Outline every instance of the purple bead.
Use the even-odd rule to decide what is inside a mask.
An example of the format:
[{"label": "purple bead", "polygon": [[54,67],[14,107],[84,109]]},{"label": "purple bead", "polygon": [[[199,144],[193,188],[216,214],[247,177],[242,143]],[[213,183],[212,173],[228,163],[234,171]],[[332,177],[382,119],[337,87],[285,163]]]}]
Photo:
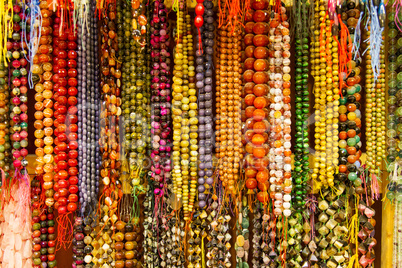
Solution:
[{"label": "purple bead", "polygon": [[206,182],[208,185],[212,185],[214,181],[215,180],[211,177],[207,177]]},{"label": "purple bead", "polygon": [[198,191],[201,193],[202,193],[206,190],[205,189],[204,185],[199,185],[198,187]]},{"label": "purple bead", "polygon": [[199,207],[201,208],[205,208],[206,206],[206,202],[204,200],[200,200],[199,203]]}]

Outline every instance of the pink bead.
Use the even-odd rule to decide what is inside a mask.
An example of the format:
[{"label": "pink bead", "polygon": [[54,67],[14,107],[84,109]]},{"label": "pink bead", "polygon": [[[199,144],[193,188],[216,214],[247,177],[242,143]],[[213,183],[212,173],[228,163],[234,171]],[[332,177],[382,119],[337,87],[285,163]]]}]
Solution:
[{"label": "pink bead", "polygon": [[19,158],[21,155],[20,151],[19,150],[15,150],[13,153],[13,157],[15,158]]},{"label": "pink bead", "polygon": [[25,86],[21,86],[20,89],[21,94],[26,94],[28,90],[29,89]]},{"label": "pink bead", "polygon": [[19,60],[15,60],[12,62],[12,66],[15,68],[19,68],[21,65]]},{"label": "pink bead", "polygon": [[17,132],[13,134],[12,137],[14,141],[20,141],[21,139],[21,138],[18,132]]},{"label": "pink bead", "polygon": [[21,161],[17,159],[13,161],[13,164],[15,168],[19,168],[21,165]]},{"label": "pink bead", "polygon": [[28,117],[29,116],[25,113],[23,113],[20,115],[20,119],[23,121],[27,121]]},{"label": "pink bead", "polygon": [[23,104],[20,105],[20,108],[22,112],[26,112],[28,109],[27,105],[23,103]]},{"label": "pink bead", "polygon": [[15,78],[12,82],[15,87],[19,87],[21,84],[21,80],[17,78]]},{"label": "pink bead", "polygon": [[21,101],[19,97],[14,97],[12,100],[12,101],[14,105],[18,105],[22,102]]},{"label": "pink bead", "polygon": [[20,150],[22,156],[25,157],[28,155],[28,150],[24,148]]}]

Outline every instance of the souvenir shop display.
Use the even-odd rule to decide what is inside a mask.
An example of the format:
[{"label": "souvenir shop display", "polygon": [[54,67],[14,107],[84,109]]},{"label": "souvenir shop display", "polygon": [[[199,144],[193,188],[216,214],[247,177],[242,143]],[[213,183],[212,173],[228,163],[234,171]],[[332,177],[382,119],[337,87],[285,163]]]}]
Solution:
[{"label": "souvenir shop display", "polygon": [[73,0],[0,0],[0,266],[5,268],[90,267],[108,268],[139,267],[199,268],[212,267],[261,268],[294,267],[363,268],[401,266],[402,214],[401,174],[402,62],[402,17],[400,1],[240,0]]}]

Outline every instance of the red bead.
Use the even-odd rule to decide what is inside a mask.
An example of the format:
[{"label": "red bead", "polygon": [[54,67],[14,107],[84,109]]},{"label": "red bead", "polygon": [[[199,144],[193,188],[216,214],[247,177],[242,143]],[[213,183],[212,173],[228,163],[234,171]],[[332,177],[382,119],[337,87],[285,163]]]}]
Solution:
[{"label": "red bead", "polygon": [[74,194],[78,193],[78,189],[79,190],[77,185],[70,185],[69,189],[70,193]]},{"label": "red bead", "polygon": [[61,50],[67,50],[68,47],[67,42],[63,41],[59,41],[58,44],[58,46],[57,47]]},{"label": "red bead", "polygon": [[78,131],[78,127],[77,124],[70,124],[69,129],[71,132],[77,132]]},{"label": "red bead", "polygon": [[199,3],[198,3],[195,8],[195,11],[196,15],[202,16],[204,13],[205,9],[203,4]]},{"label": "red bead", "polygon": [[70,194],[68,200],[70,202],[74,202],[72,203],[77,202],[78,202],[78,195],[74,194]]},{"label": "red bead", "polygon": [[68,113],[71,114],[77,114],[78,112],[78,108],[75,106],[70,106],[68,109]]},{"label": "red bead", "polygon": [[66,51],[62,50],[60,50],[58,54],[57,53],[58,58],[65,59],[68,57],[68,53]]},{"label": "red bead", "polygon": [[59,103],[58,104],[57,108],[62,105],[67,105],[68,101],[67,97],[64,95],[62,95],[57,98],[57,102],[55,103]]},{"label": "red bead", "polygon": [[76,68],[77,66],[77,62],[75,60],[71,59],[69,59],[67,63],[67,66],[70,68]]},{"label": "red bead", "polygon": [[70,114],[69,116],[68,114],[68,118],[70,122],[70,123],[75,124],[78,122],[78,118],[77,115]]},{"label": "red bead", "polygon": [[69,180],[70,185],[77,185],[79,181],[77,176],[71,176],[70,175]]},{"label": "red bead", "polygon": [[77,159],[69,159],[68,164],[70,167],[75,167],[79,164],[78,163]]},{"label": "red bead", "polygon": [[59,205],[64,206],[65,206],[69,203],[68,202],[66,197],[60,197],[58,200]]},{"label": "red bead", "polygon": [[63,161],[59,161],[57,164],[57,165],[60,170],[65,169],[69,166],[68,165],[67,162]]},{"label": "red bead", "polygon": [[69,149],[72,150],[77,150],[78,148],[78,142],[74,141],[70,141],[69,145]]},{"label": "red bead", "polygon": [[70,167],[68,171],[68,173],[70,176],[74,176],[78,175],[78,169],[75,167]]},{"label": "red bead", "polygon": [[58,208],[58,214],[61,215],[68,213],[67,212],[67,208],[64,206],[62,206]]},{"label": "red bead", "polygon": [[195,17],[194,21],[194,25],[198,28],[202,27],[202,26],[204,22],[203,17],[198,15],[198,16]]},{"label": "red bead", "polygon": [[65,152],[61,152],[57,154],[57,157],[60,159],[58,160],[63,160],[63,161],[67,159],[67,153]]},{"label": "red bead", "polygon": [[69,203],[67,207],[68,211],[73,212],[77,210],[77,204],[75,203]]},{"label": "red bead", "polygon": [[57,73],[58,73],[60,77],[67,77],[67,70],[63,68],[60,68]]},{"label": "red bead", "polygon": [[58,138],[60,142],[64,142],[67,141],[67,137],[66,133],[60,133],[62,134],[58,135]]},{"label": "red bead", "polygon": [[78,84],[78,82],[76,78],[69,78],[68,81],[68,85],[71,87],[76,87]]},{"label": "red bead", "polygon": [[68,42],[68,50],[76,50],[77,46],[77,43],[75,42],[70,42],[72,41]]},{"label": "red bead", "polygon": [[68,135],[68,139],[71,141],[76,141],[78,138],[78,134],[76,133],[69,133]]},{"label": "red bead", "polygon": [[68,181],[66,180],[59,180],[58,183],[58,187],[61,188],[65,188],[67,189],[70,185]]},{"label": "red bead", "polygon": [[70,151],[68,153],[69,158],[73,158],[74,159],[78,157],[78,151],[70,149]]},{"label": "red bead", "polygon": [[61,68],[66,68],[67,66],[67,61],[64,59],[59,59],[57,62],[57,66],[59,66]]},{"label": "red bead", "polygon": [[78,102],[76,97],[70,96],[68,99],[68,103],[70,106],[74,106],[77,105]]},{"label": "red bead", "polygon": [[63,114],[67,113],[67,107],[63,105],[60,105],[57,110],[59,113]]},{"label": "red bead", "polygon": [[71,77],[76,77],[78,73],[76,69],[72,68],[68,70],[68,76]]},{"label": "red bead", "polygon": [[68,53],[68,58],[71,59],[76,59],[78,56],[77,52],[74,50],[69,50]]},{"label": "red bead", "polygon": [[76,96],[78,93],[78,91],[76,87],[69,87],[68,90],[68,94],[71,96]]}]

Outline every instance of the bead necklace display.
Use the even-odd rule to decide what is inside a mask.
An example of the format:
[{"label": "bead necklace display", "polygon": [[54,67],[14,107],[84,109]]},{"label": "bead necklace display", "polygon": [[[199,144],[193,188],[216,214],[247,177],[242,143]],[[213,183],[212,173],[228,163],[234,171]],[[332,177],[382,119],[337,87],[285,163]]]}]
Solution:
[{"label": "bead necklace display", "polygon": [[[306,1],[297,1],[293,15],[296,20],[296,32],[295,36],[296,48],[296,75],[295,80],[296,94],[295,98],[296,114],[295,125],[296,123],[296,145],[294,150],[295,156],[295,165],[293,175],[292,173],[294,187],[292,191],[293,202],[292,205],[294,211],[289,222],[290,228],[288,232],[289,236],[289,247],[287,251],[287,260],[295,265],[308,261],[309,254],[307,245],[302,243],[303,236],[303,223],[307,221],[302,216],[309,213],[308,208],[305,207],[306,203],[306,198],[309,190],[308,186],[309,182],[309,144],[307,119],[309,114],[309,89],[308,85],[309,71],[308,67],[309,53],[307,17],[308,17],[308,9]],[[306,254],[300,254],[304,248]]]},{"label": "bead necklace display", "polygon": [[[398,60],[398,50],[402,41],[402,36],[401,31],[399,31],[394,20],[396,19],[395,14],[395,8],[392,4],[392,8],[389,13],[388,18],[388,59],[389,63],[386,69],[386,77],[388,77],[388,96],[387,127],[388,131],[386,132],[387,136],[387,157],[386,159],[388,163],[392,163],[400,157],[399,151],[400,141],[397,130],[400,123],[397,119],[400,114],[397,109],[402,106],[401,98],[402,96],[399,92],[398,84],[402,78],[402,72],[400,76],[399,73],[401,72],[400,68],[401,64]],[[387,196],[391,201],[395,195],[394,191],[392,191],[387,193]],[[388,173],[392,173],[391,169]]]},{"label": "bead necklace display", "polygon": [[252,237],[252,248],[253,248],[251,256],[251,262],[253,266],[251,267],[255,268],[262,267],[262,260],[263,262],[262,253],[263,255],[261,244],[262,246],[263,231],[262,226],[262,222],[261,217],[262,219],[262,213],[261,206],[257,205],[253,210],[252,228],[253,232]]},{"label": "bead necklace display", "polygon": [[55,138],[54,142],[56,146],[54,150],[55,154],[55,181],[57,182],[54,186],[56,203],[55,207],[58,211],[58,216],[57,221],[59,225],[58,232],[58,248],[63,246],[72,239],[68,229],[70,219],[69,214],[75,212],[78,207],[78,166],[78,159],[77,124],[78,118],[77,114],[78,110],[76,106],[78,91],[76,87],[78,83],[76,78],[77,74],[77,34],[71,30],[64,29],[60,30],[61,24],[59,18],[56,18],[53,33],[54,37],[53,62],[53,72],[54,90],[53,97],[55,110],[54,115],[55,119],[53,124],[55,128],[54,131]]},{"label": "bead necklace display", "polygon": [[213,70],[213,55],[214,33],[213,14],[214,16],[213,8],[214,6],[212,1],[206,0],[203,5],[205,10],[203,19],[204,23],[202,30],[202,47],[198,47],[200,42],[196,40],[196,56],[196,65],[196,78],[197,82],[196,85],[199,91],[199,142],[200,146],[199,151],[199,159],[200,161],[198,175],[199,175],[198,184],[198,197],[199,207],[202,209],[206,209],[207,205],[207,196],[213,188],[213,166],[212,157],[214,140],[213,135],[213,102],[212,82]]},{"label": "bead necklace display", "polygon": [[[120,84],[121,86],[121,63],[116,60],[118,47],[115,21],[116,19],[116,8],[114,4],[109,4],[107,11],[103,11],[101,21],[101,50],[102,52],[100,65],[101,71],[101,96],[102,104],[100,116],[100,125],[101,129],[100,138],[100,147],[102,155],[102,167],[100,174],[102,178],[103,190],[101,199],[102,203],[99,208],[101,211],[101,222],[99,223],[101,230],[101,237],[98,241],[101,245],[96,258],[99,266],[111,267],[113,261],[114,251],[112,247],[113,241],[112,234],[114,230],[114,224],[118,218],[117,213],[118,205],[122,195],[120,177],[119,117],[121,114]],[[108,257],[103,257],[104,252]]]},{"label": "bead necklace display", "polygon": [[[35,174],[43,176],[43,187],[46,191],[46,197],[45,204],[49,207],[53,207],[54,201],[53,195],[54,177],[53,172],[54,168],[53,143],[53,94],[53,81],[52,46],[52,39],[51,35],[52,31],[51,25],[53,21],[51,17],[53,12],[47,8],[47,1],[41,1],[40,5],[42,17],[42,26],[39,50],[34,58],[32,67],[33,79],[36,83],[34,87],[36,92],[35,97],[35,107],[36,111],[34,115],[36,121],[34,122],[35,132],[35,147],[36,161]],[[42,132],[45,136],[42,138]]]},{"label": "bead necklace display", "polygon": [[160,260],[158,254],[158,250],[157,246],[159,242],[158,239],[156,227],[157,225],[157,219],[153,217],[154,209],[153,203],[155,202],[153,193],[154,189],[154,182],[149,182],[147,186],[145,198],[144,203],[144,224],[143,222],[144,230],[143,234],[144,236],[143,246],[144,252],[144,259],[145,267],[149,268],[158,267],[160,264]]},{"label": "bead necklace display", "polygon": [[[96,27],[98,19],[91,16],[86,24],[78,26],[78,37],[83,39],[78,42],[80,50],[78,60],[78,105],[80,108],[78,111],[78,136],[79,166],[80,172],[78,176],[80,183],[80,189],[79,194],[81,206],[81,214],[86,216],[86,218],[91,217],[96,210],[98,196],[99,180],[98,182],[100,164],[99,143],[99,113],[100,103],[99,80],[99,72],[97,68],[93,68],[98,65],[98,58],[95,56],[97,52],[98,36]],[[89,27],[89,32],[81,30]],[[94,11],[94,6],[91,6],[91,11]]]},{"label": "bead necklace display", "polygon": [[361,183],[357,169],[362,165],[360,160],[362,143],[360,140],[361,134],[361,110],[360,112],[361,105],[360,103],[362,86],[359,83],[361,78],[359,77],[361,58],[356,57],[351,63],[347,71],[350,75],[345,74],[342,83],[342,89],[339,110],[340,115],[339,118],[339,149],[339,180],[344,181],[347,176],[351,183],[357,183],[358,180]]},{"label": "bead necklace display", "polygon": [[[372,58],[370,53],[371,51],[369,46],[366,57],[366,85],[367,93],[366,102],[367,100],[366,109],[366,125],[367,147],[367,162],[366,160],[367,167],[372,175],[378,177],[382,166],[383,157],[385,154],[385,130],[386,126],[385,113],[385,64],[384,45],[382,42],[380,53],[380,66],[381,70],[376,81],[374,79],[371,62]],[[367,35],[370,36],[370,31],[367,31]],[[382,37],[384,40],[384,35]]]},{"label": "bead necklace display", "polygon": [[79,266],[84,264],[84,250],[85,246],[84,239],[85,238],[84,231],[83,219],[80,217],[76,217],[74,222],[73,231],[72,249],[73,251],[73,266],[79,267]]},{"label": "bead necklace display", "polygon": [[171,168],[170,164],[171,148],[171,116],[170,112],[171,92],[171,82],[169,77],[170,73],[170,54],[168,50],[170,44],[169,39],[169,30],[167,22],[167,10],[164,3],[160,1],[154,1],[154,12],[151,21],[151,41],[150,41],[152,61],[152,68],[151,73],[152,79],[151,83],[152,95],[151,101],[152,107],[152,121],[151,125],[152,145],[152,149],[151,158],[154,160],[152,170],[154,180],[159,183],[156,190],[157,202],[155,209],[160,209],[162,200],[166,189],[168,180],[170,180],[170,172]]},{"label": "bead necklace display", "polygon": [[[218,162],[219,177],[226,192],[225,195],[229,195],[236,196],[237,189],[236,185],[239,179],[239,172],[241,156],[241,102],[240,98],[241,94],[240,82],[240,51],[241,47],[240,34],[240,29],[237,27],[233,29],[230,25],[223,25],[218,31],[218,49],[217,53],[219,70],[216,74],[216,79],[219,83],[216,96],[220,104],[216,106],[217,122],[219,119],[219,128],[217,123],[216,129],[217,133],[216,136],[219,137],[219,147],[216,148],[216,152],[219,153]],[[266,130],[265,124],[259,131],[262,133]],[[220,16],[225,16],[221,13]]]},{"label": "bead necklace display", "polygon": [[198,129],[197,108],[197,91],[195,88],[195,72],[193,50],[193,41],[191,31],[190,16],[184,14],[185,4],[180,0],[179,5],[176,37],[177,43],[174,57],[175,61],[175,65],[173,73],[173,98],[172,102],[173,124],[173,175],[174,192],[177,198],[182,201],[185,221],[190,220],[190,214],[193,210],[197,184],[197,164],[198,158],[197,133]]},{"label": "bead necklace display", "polygon": [[10,95],[9,90],[9,72],[8,68],[4,65],[4,61],[0,58],[0,167],[5,173],[5,175],[8,179],[10,175],[12,161],[11,154],[11,146],[9,134],[10,134],[9,102]]},{"label": "bead necklace display", "polygon": [[[398,194],[397,187],[399,184],[393,180],[394,167],[397,165],[397,160],[401,157],[400,148],[401,144],[398,132],[401,123],[398,119],[402,114],[399,109],[402,105],[402,97],[399,84],[402,78],[401,62],[398,59],[398,52],[401,46],[402,38],[402,33],[398,29],[396,23],[395,8],[393,4],[388,16],[388,59],[389,63],[386,70],[387,72],[386,77],[388,77],[388,106],[387,117],[388,121],[387,126],[387,157],[386,159],[388,163],[387,170],[389,173],[389,182],[387,189],[386,197],[392,202],[396,199],[398,201],[402,200],[402,195]],[[399,201],[395,207],[395,212],[399,206]],[[399,216],[399,213],[395,214]]]},{"label": "bead necklace display", "polygon": [[278,0],[275,9],[278,9],[272,15],[273,17],[270,22],[271,27],[269,40],[270,42],[270,55],[269,60],[270,64],[269,75],[269,85],[271,97],[270,111],[269,112],[272,131],[269,138],[272,146],[269,151],[270,167],[270,191],[271,199],[274,200],[274,214],[278,216],[283,214],[286,218],[291,215],[290,205],[292,185],[291,170],[291,141],[291,135],[290,88],[290,50],[289,24],[287,21],[286,8],[282,6],[280,1]]},{"label": "bead necklace display", "polygon": [[[267,84],[266,72],[269,67],[268,59],[269,55],[267,46],[269,26],[265,18],[256,17],[257,21],[247,21],[245,28],[246,35],[244,39],[245,53],[243,80],[244,85],[242,93],[243,103],[243,142],[245,146],[245,152],[246,168],[245,172],[246,186],[249,190],[247,194],[253,194],[258,191],[257,198],[260,202],[264,203],[268,202],[269,174],[268,166],[269,162],[268,157],[268,132],[259,129],[258,125],[264,126],[268,126],[268,100],[269,88]],[[268,1],[261,1],[259,2],[254,2],[252,8],[258,12],[267,12],[268,5]],[[253,128],[254,124],[258,127],[254,130]]]},{"label": "bead necklace display", "polygon": [[330,80],[328,84],[326,79],[333,79],[332,72],[326,71],[326,61],[332,62],[331,53],[322,54],[321,51],[331,51],[333,41],[332,34],[327,35],[327,31],[326,30],[330,22],[326,10],[325,3],[316,0],[314,10],[314,20],[313,24],[314,36],[314,40],[311,50],[312,76],[314,77],[315,113],[314,119],[315,125],[315,142],[314,167],[312,177],[314,183],[313,187],[315,192],[319,191],[323,187],[333,186],[333,172],[326,172],[331,170],[332,163],[327,162],[328,153],[326,155],[326,142],[327,136],[326,129],[326,118],[330,117],[326,115],[327,97],[326,91],[332,95],[332,91],[326,89],[327,85],[328,85],[332,89],[332,81]]},{"label": "bead necklace display", "polygon": [[249,238],[250,236],[248,228],[249,226],[249,220],[248,216],[249,212],[246,196],[243,196],[242,201],[239,205],[239,214],[236,225],[237,233],[235,246],[236,258],[236,262],[242,267],[247,266],[248,264],[249,253],[248,252],[250,248],[250,243]]},{"label": "bead necklace display", "polygon": [[[28,52],[26,49],[26,43],[21,40],[22,29],[20,23],[26,15],[24,10],[25,6],[17,5],[12,6],[16,14],[13,17],[13,30],[12,37],[7,44],[8,53],[12,55],[9,59],[10,63],[10,83],[11,81],[10,96],[11,103],[10,118],[11,129],[10,137],[13,149],[12,151],[13,157],[13,168],[15,171],[15,176],[16,178],[27,173],[25,169],[29,162],[24,158],[29,154],[26,148],[28,145],[28,136],[27,109],[28,73],[29,67],[26,58]],[[29,31],[29,26],[28,24],[24,30]]]}]

